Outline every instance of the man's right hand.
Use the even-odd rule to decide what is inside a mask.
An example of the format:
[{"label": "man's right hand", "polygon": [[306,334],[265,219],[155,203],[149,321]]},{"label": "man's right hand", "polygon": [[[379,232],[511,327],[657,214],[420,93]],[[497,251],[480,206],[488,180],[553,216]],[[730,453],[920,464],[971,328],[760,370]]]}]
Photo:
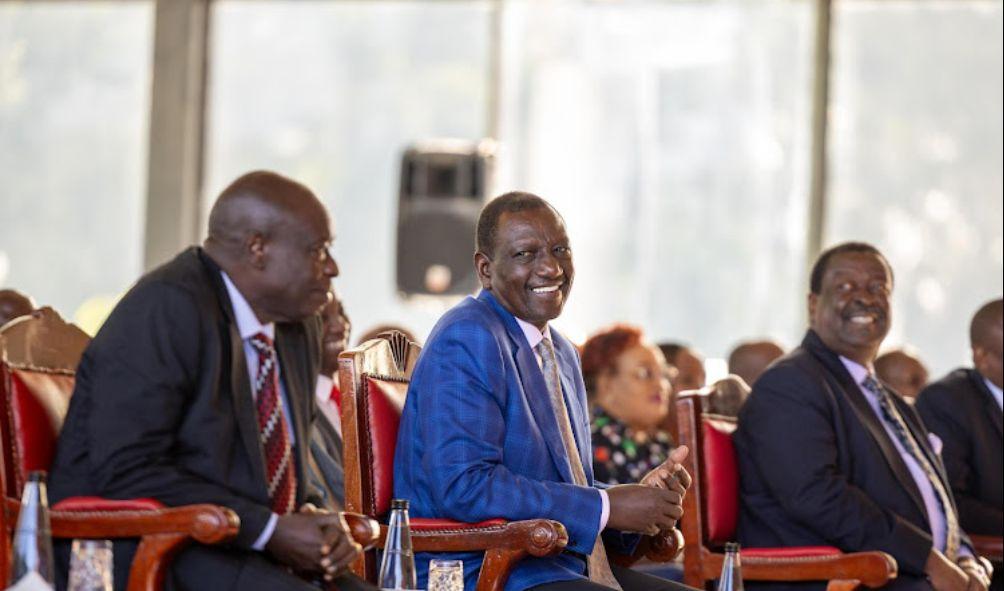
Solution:
[{"label": "man's right hand", "polygon": [[667,531],[674,527],[683,513],[682,504],[682,497],[679,492],[635,484],[613,486],[606,489],[610,506],[607,527],[626,532],[633,532],[654,535],[661,531]]},{"label": "man's right hand", "polygon": [[301,572],[322,574],[328,580],[347,566],[360,555],[362,549],[346,532],[343,520],[338,513],[307,513],[301,512],[288,514],[279,517],[273,534],[266,545],[266,549],[276,560]]}]

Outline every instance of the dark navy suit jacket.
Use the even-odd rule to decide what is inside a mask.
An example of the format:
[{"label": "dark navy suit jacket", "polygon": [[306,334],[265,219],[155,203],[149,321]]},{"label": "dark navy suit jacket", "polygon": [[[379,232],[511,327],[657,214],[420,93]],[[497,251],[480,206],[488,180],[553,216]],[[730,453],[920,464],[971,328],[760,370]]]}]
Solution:
[{"label": "dark navy suit jacket", "polygon": [[[517,591],[543,583],[581,578],[585,570],[584,555],[590,554],[598,533],[602,507],[600,492],[595,488],[575,485],[542,372],[517,320],[485,290],[475,298],[468,298],[445,314],[432,331],[414,371],[400,425],[395,462],[394,497],[409,499],[411,516],[449,518],[472,523],[497,517],[512,520],[547,518],[563,522],[569,533],[567,551],[556,557],[524,559],[515,567],[504,589]],[[585,392],[576,347],[551,328],[569,417],[588,481],[592,484],[591,448]],[[465,562],[465,589],[473,589],[484,553],[448,554]],[[425,582],[430,555],[417,555],[420,588]]]},{"label": "dark navy suit jacket", "polygon": [[[838,357],[811,329],[799,347],[777,362],[760,377],[740,413],[735,441],[740,473],[741,504],[738,539],[746,547],[831,545],[845,551],[884,550],[898,561],[900,577],[920,576],[933,544],[923,499],[895,444]],[[940,459],[930,446],[927,431],[914,409],[896,394],[894,403],[945,486],[949,484]],[[784,586],[822,589],[826,583]]]}]

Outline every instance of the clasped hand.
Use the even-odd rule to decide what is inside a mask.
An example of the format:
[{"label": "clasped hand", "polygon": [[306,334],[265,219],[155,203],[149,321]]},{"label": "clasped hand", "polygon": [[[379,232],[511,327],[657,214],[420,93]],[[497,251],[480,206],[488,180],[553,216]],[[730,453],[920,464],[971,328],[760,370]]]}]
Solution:
[{"label": "clasped hand", "polygon": [[348,533],[348,528],[341,514],[318,510],[308,503],[299,512],[280,516],[272,536],[266,546],[266,550],[279,561],[302,573],[321,574],[326,581],[330,581],[342,571],[361,554],[362,548]]},{"label": "clasped hand", "polygon": [[606,489],[610,505],[610,511],[607,526],[617,530],[654,535],[671,530],[683,514],[682,501],[692,482],[691,477],[681,464],[689,452],[687,446],[680,446],[673,450],[665,462],[644,476],[639,484],[619,485]]}]

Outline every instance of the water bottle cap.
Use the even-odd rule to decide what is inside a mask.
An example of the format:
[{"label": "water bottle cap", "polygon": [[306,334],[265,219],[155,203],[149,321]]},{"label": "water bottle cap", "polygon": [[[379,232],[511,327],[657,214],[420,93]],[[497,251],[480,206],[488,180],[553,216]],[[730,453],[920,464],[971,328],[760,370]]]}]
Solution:
[{"label": "water bottle cap", "polygon": [[409,506],[409,501],[406,499],[393,499],[391,503],[391,510],[408,510]]},{"label": "water bottle cap", "polygon": [[47,472],[39,470],[37,471],[29,471],[27,478],[27,482],[46,482],[47,476]]},{"label": "water bottle cap", "polygon": [[726,553],[732,552],[736,553],[740,553],[740,544],[735,542],[726,543],[725,548]]}]

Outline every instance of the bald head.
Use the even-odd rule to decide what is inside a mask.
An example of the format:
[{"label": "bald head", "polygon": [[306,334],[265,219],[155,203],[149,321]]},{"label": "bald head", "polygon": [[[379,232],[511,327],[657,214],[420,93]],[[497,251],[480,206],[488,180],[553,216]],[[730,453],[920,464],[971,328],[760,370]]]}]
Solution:
[{"label": "bald head", "polygon": [[874,363],[875,370],[880,380],[892,387],[892,389],[912,402],[928,383],[929,373],[927,369],[918,357],[903,349],[895,349],[878,356]]},{"label": "bald head", "polygon": [[975,313],[970,325],[970,336],[974,365],[978,372],[998,387],[1004,387],[1004,362],[1002,362],[1002,339],[1004,339],[1004,300],[996,299],[985,304]]},{"label": "bald head", "polygon": [[338,268],[329,251],[332,238],[329,218],[323,205],[306,186],[273,172],[257,171],[240,176],[220,194],[210,213],[208,235],[204,245],[205,253],[220,266],[248,302],[261,322],[299,321],[317,312],[332,299],[331,279],[338,275]]},{"label": "bald head", "polygon": [[320,215],[327,221],[327,214],[322,204],[307,187],[291,179],[270,171],[254,171],[239,177],[221,192],[210,212],[206,248],[224,256],[232,256],[239,253],[245,241],[254,234],[270,240],[299,218],[305,216]]},{"label": "bald head", "polygon": [[760,340],[741,343],[733,349],[728,358],[728,373],[739,376],[748,384],[753,384],[772,362],[784,354],[783,349],[775,342],[768,340]]},{"label": "bald head", "polygon": [[0,291],[0,327],[15,318],[29,314],[35,309],[34,302],[26,295],[18,291],[11,289],[4,289]]}]

